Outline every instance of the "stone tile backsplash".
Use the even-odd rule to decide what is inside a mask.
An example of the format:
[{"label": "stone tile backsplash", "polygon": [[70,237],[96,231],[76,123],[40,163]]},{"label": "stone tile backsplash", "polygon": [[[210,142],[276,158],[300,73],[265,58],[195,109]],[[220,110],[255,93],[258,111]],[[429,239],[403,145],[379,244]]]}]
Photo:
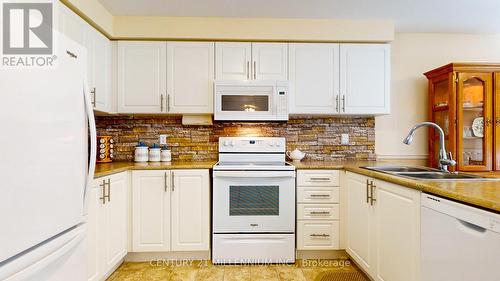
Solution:
[{"label": "stone tile backsplash", "polygon": [[[109,135],[113,137],[115,142],[115,161],[133,160],[134,148],[140,140],[149,145],[159,142],[159,134],[168,134],[168,144],[172,151],[173,160],[199,161],[210,160],[217,160],[218,146],[218,137],[223,136],[262,136],[285,137],[287,141],[287,150],[299,149],[307,153],[306,159],[317,160],[356,159],[374,159],[375,137],[375,122],[373,117],[312,117],[292,116],[288,122],[215,122],[210,126],[181,125],[182,116],[149,117],[141,116],[96,116],[98,135]],[[347,133],[350,137],[349,145],[341,145],[341,133]]]}]

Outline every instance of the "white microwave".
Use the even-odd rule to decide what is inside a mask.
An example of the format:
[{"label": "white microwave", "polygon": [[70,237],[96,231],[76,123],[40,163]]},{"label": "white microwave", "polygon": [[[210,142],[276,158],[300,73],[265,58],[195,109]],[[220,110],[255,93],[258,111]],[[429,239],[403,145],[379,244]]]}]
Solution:
[{"label": "white microwave", "polygon": [[288,120],[288,81],[215,81],[215,93],[214,120],[251,121],[284,121]]}]

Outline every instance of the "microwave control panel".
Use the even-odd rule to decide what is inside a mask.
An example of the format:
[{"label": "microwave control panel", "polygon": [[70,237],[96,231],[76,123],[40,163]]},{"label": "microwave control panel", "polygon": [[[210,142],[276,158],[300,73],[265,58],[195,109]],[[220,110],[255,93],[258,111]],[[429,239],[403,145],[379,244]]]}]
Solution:
[{"label": "microwave control panel", "polygon": [[276,102],[277,120],[288,120],[288,85],[285,83],[277,83],[277,87],[276,89],[277,93],[276,97],[277,101]]}]

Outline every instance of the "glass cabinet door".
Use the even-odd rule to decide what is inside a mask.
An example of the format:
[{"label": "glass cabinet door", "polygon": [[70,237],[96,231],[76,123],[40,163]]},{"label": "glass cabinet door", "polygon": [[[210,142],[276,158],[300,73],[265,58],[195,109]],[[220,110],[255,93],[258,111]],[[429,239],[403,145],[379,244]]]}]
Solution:
[{"label": "glass cabinet door", "polygon": [[[447,73],[431,80],[429,86],[431,95],[430,96],[429,105],[431,109],[431,120],[442,128],[445,134],[445,146],[447,151],[452,153],[455,158],[456,151],[455,116],[455,97],[453,89],[453,77],[452,73]],[[429,166],[437,168],[437,163],[439,159],[439,134],[432,128],[429,129],[429,143],[430,147],[429,152]],[[450,170],[454,170],[454,167],[449,167]]]},{"label": "glass cabinet door", "polygon": [[494,157],[494,169],[498,171],[500,170],[500,73],[495,73],[495,92],[494,90],[495,95],[494,104],[494,117],[495,121],[494,130],[494,143],[493,141],[494,151],[493,155]]},{"label": "glass cabinet door", "polygon": [[492,166],[492,73],[458,73],[457,92],[458,98],[457,111],[458,115],[457,121],[458,148],[457,151],[459,170],[464,171],[486,171],[491,170]]}]

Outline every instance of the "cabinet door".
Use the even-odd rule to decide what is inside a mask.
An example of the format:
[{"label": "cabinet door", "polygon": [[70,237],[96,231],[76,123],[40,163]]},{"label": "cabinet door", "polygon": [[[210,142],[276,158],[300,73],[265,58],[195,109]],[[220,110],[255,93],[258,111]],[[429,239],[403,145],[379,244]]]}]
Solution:
[{"label": "cabinet door", "polygon": [[337,112],[338,104],[335,102],[339,92],[339,44],[321,44],[309,43],[307,44],[289,44],[289,57],[290,103],[290,113],[299,114],[331,114]]},{"label": "cabinet door", "polygon": [[415,281],[420,280],[420,192],[415,190],[382,181],[376,180],[374,190],[374,197],[376,200],[374,204],[375,231],[369,235],[375,237],[376,267],[376,274],[372,275],[375,280],[384,281]]},{"label": "cabinet door", "polygon": [[210,226],[209,227],[210,215],[209,173],[208,170],[175,170],[171,172],[173,177],[172,194],[172,251],[202,251],[209,250]]},{"label": "cabinet door", "polygon": [[216,42],[216,80],[250,80],[251,56],[251,43],[222,42]]},{"label": "cabinet door", "polygon": [[147,252],[168,251],[171,249],[170,244],[170,198],[171,194],[170,187],[170,172],[157,170],[153,171],[132,171],[132,252]]},{"label": "cabinet door", "polygon": [[492,87],[493,73],[458,73],[457,92],[457,96],[458,100],[457,105],[457,148],[458,170],[463,171],[488,171],[492,169],[492,101],[493,89]]},{"label": "cabinet door", "polygon": [[375,256],[373,252],[372,238],[373,220],[373,209],[368,202],[368,194],[367,181],[370,178],[351,173],[347,173],[347,245],[346,250],[353,259],[368,273],[374,272],[374,260]]},{"label": "cabinet door", "polygon": [[94,96],[95,94],[94,103],[94,108],[99,111],[110,112],[111,94],[111,65],[111,43],[107,38],[96,30],[92,28],[93,38],[93,71],[92,69],[94,85],[93,86]]},{"label": "cabinet door", "polygon": [[109,177],[109,183],[106,188],[108,197],[104,205],[103,224],[101,228],[103,232],[101,236],[103,240],[101,249],[104,251],[103,256],[103,273],[107,274],[124,258],[127,253],[127,173],[119,173]]},{"label": "cabinet door", "polygon": [[118,91],[118,113],[157,113],[166,112],[165,102],[166,84],[166,42],[143,42],[119,41],[118,46],[118,83],[117,87]]},{"label": "cabinet door", "polygon": [[252,80],[288,80],[288,43],[252,43]]},{"label": "cabinet door", "polygon": [[102,235],[104,231],[102,228],[104,225],[102,221],[102,217],[104,205],[102,200],[103,196],[103,183],[104,179],[97,179],[93,181],[87,198],[88,202],[87,209],[87,226],[88,230],[87,235],[87,279],[90,281],[100,280],[102,275],[101,256],[101,247]]},{"label": "cabinet door", "polygon": [[387,44],[340,44],[340,51],[340,111],[344,113],[357,114],[390,114],[390,46]]},{"label": "cabinet door", "polygon": [[173,113],[213,113],[213,91],[214,69],[214,42],[167,42],[167,111]]}]

